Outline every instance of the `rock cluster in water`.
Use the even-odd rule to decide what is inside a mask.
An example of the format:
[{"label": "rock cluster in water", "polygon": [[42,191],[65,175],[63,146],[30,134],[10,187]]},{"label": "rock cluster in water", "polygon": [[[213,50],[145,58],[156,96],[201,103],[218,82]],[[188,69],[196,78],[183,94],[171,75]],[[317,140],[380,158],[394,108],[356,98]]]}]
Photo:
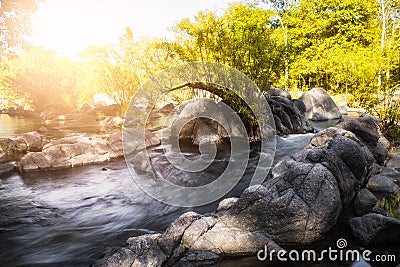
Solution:
[{"label": "rock cluster in water", "polygon": [[164,233],[139,236],[128,239],[126,247],[118,249],[96,262],[94,266],[179,266],[212,264],[226,257],[254,255],[266,245],[272,250],[279,251],[286,245],[307,245],[323,238],[336,223],[343,210],[353,205],[362,216],[350,219],[349,224],[354,236],[367,245],[373,242],[400,242],[400,235],[394,234],[388,239],[386,233],[399,230],[400,220],[375,213],[374,209],[377,199],[369,189],[397,191],[398,185],[390,184],[383,174],[377,175],[381,167],[375,162],[381,162],[382,156],[388,153],[380,146],[380,153],[376,153],[379,142],[383,142],[376,128],[376,124],[370,124],[371,116],[349,121],[345,120],[339,124],[338,128],[329,128],[315,135],[304,150],[282,159],[272,170],[270,175],[262,185],[249,187],[238,199],[232,198],[221,202],[216,213],[202,215],[192,212],[185,213],[173,222]]},{"label": "rock cluster in water", "polygon": [[[49,170],[64,169],[91,164],[100,163],[123,157],[124,153],[122,142],[122,133],[115,133],[107,135],[105,138],[76,136],[47,141],[42,135],[35,132],[26,134],[14,139],[7,139],[3,144],[3,150],[7,151],[6,155],[14,155],[19,161],[16,166],[19,171],[26,172],[41,170]],[[130,154],[139,152],[147,147],[157,145],[161,142],[151,133],[146,131],[146,142],[144,146],[139,140],[140,132],[132,129],[125,134],[130,137],[131,142],[125,148],[125,152]]]}]

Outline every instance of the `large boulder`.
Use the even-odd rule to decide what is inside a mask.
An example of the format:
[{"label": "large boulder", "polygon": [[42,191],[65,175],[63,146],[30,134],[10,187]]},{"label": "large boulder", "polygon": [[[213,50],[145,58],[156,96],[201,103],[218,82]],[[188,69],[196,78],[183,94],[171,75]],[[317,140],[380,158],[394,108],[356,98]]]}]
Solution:
[{"label": "large boulder", "polygon": [[399,190],[399,186],[390,178],[386,176],[381,174],[376,174],[378,175],[373,175],[369,180],[366,186],[369,190],[375,193],[388,194],[392,194]]},{"label": "large boulder", "polygon": [[27,146],[27,150],[31,152],[40,152],[43,148],[43,147],[48,141],[46,137],[42,135],[37,132],[28,132],[30,133],[25,133],[20,136],[20,138],[24,140],[26,142]]},{"label": "large boulder", "polygon": [[299,97],[304,103],[306,107],[305,115],[307,119],[315,121],[321,121],[341,118],[341,114],[339,109],[333,100],[327,92],[322,88],[314,88],[306,92]]},{"label": "large boulder", "polygon": [[91,139],[83,137],[67,137],[49,143],[43,148],[42,152],[30,152],[23,157],[18,164],[18,170],[25,172],[37,170],[51,170],[68,168],[107,161],[111,159],[109,151],[109,148],[104,140],[98,139]]},{"label": "large boulder", "polygon": [[252,230],[266,231],[279,244],[309,244],[323,237],[334,225],[343,208],[350,206],[355,196],[367,179],[373,162],[372,157],[367,149],[363,149],[363,144],[341,135],[337,135],[327,142],[324,146],[307,149],[292,156],[283,159],[271,170],[272,177],[264,183],[262,187],[250,188],[243,194],[229,212],[229,216],[234,216],[239,224],[243,225]]},{"label": "large boulder", "polygon": [[283,250],[268,236],[259,232],[250,232],[241,228],[232,226],[225,220],[211,216],[202,216],[193,212],[189,212],[184,214],[174,221],[163,234],[157,234],[145,235],[137,237],[129,238],[127,242],[127,248],[121,248],[93,264],[97,267],[104,266],[199,266],[212,264],[221,260],[223,255],[228,257],[252,255],[256,253],[267,245],[269,249],[277,251]]},{"label": "large boulder", "polygon": [[1,145],[3,152],[6,156],[6,160],[4,161],[11,161],[18,160],[24,155],[28,152],[28,146],[26,142],[22,138],[18,137],[16,138],[7,138],[1,141]]},{"label": "large boulder", "polygon": [[400,220],[395,218],[389,217],[374,213],[370,213],[365,215],[361,217],[356,217],[349,220],[350,227],[354,236],[364,245],[377,244],[384,244],[386,245],[390,243],[399,244],[400,240]]},{"label": "large boulder", "polygon": [[[179,140],[188,141],[198,146],[203,140],[219,143],[223,142],[224,139],[229,138],[242,138],[245,134],[245,127],[241,128],[238,124],[231,120],[231,110],[227,110],[225,104],[221,102],[217,102],[213,100],[204,98],[197,101],[190,101],[186,102],[181,105],[181,111],[175,118],[171,126],[171,137],[179,136]],[[221,125],[224,125],[228,128],[226,129]]]}]

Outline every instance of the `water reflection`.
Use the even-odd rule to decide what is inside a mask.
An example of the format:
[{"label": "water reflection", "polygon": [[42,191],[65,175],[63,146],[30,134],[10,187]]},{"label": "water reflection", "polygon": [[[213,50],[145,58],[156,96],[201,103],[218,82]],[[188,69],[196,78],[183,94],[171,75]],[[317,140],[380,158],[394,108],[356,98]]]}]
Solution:
[{"label": "water reflection", "polygon": [[4,114],[0,114],[0,137],[15,137],[16,135],[32,131],[36,131],[41,125],[42,121],[38,119],[21,119],[13,117],[8,116],[10,115]]}]

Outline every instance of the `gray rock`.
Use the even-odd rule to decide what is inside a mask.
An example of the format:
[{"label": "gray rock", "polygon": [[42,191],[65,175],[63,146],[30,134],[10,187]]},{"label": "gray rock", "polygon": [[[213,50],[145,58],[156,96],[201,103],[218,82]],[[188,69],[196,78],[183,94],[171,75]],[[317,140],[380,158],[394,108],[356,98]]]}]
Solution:
[{"label": "gray rock", "polygon": [[26,154],[28,150],[28,146],[24,139],[18,137],[16,138],[8,138],[2,141],[1,147],[6,156],[7,160],[8,161],[19,160],[22,156]]},{"label": "gray rock", "polygon": [[304,103],[306,107],[306,111],[305,114],[306,118],[311,120],[318,121],[328,120],[341,118],[341,114],[339,109],[333,100],[327,92],[322,88],[314,88],[306,92],[299,97]]},{"label": "gray rock", "polygon": [[378,124],[375,118],[371,116],[362,116],[358,118],[345,117],[338,123],[337,127],[351,132],[355,134],[358,138],[368,146],[375,147],[378,142],[380,137],[377,128]]},{"label": "gray rock", "polygon": [[373,210],[374,206],[378,203],[378,199],[367,189],[363,188],[364,189],[361,189],[359,193],[358,193],[354,202],[357,215],[361,216],[371,212],[373,212]]},{"label": "gray rock", "polygon": [[273,114],[276,128],[278,134],[302,133],[311,132],[315,131],[293,102],[286,98],[281,96],[272,96],[266,99],[270,106],[272,114]]},{"label": "gray rock", "polygon": [[291,100],[291,96],[290,93],[283,89],[279,88],[272,88],[266,92],[266,96],[270,97],[273,96],[277,96],[284,97],[290,100]]},{"label": "gray rock", "polygon": [[386,165],[388,167],[394,168],[395,170],[400,171],[400,147],[396,147],[391,150],[389,155],[389,159]]},{"label": "gray rock", "polygon": [[148,157],[144,151],[141,151],[136,154],[136,155],[132,157],[131,164],[132,162],[134,169],[140,172],[148,173],[153,171],[153,169],[149,160]]},{"label": "gray rock", "polygon": [[238,224],[243,226],[252,231],[263,231],[271,235],[273,239],[279,244],[309,244],[323,237],[335,223],[342,209],[339,189],[335,178],[325,167],[320,164],[314,164],[298,162],[288,158],[279,163],[286,166],[286,170],[279,175],[266,182],[265,186],[251,187],[246,190],[236,203],[228,212],[228,216],[234,217]]},{"label": "gray rock", "polygon": [[115,251],[107,255],[93,264],[94,267],[131,267],[133,263],[136,259],[136,254],[129,249],[127,248],[120,248]]},{"label": "gray rock", "polygon": [[1,145],[0,162],[19,160],[21,158],[27,153],[31,151],[41,151],[44,145],[47,143],[47,139],[42,135],[36,132],[31,132],[20,135],[16,138],[7,138],[1,141]]},{"label": "gray rock", "polygon": [[232,198],[227,198],[222,200],[219,204],[217,208],[217,211],[225,211],[229,209],[237,202],[238,198],[234,197],[230,197]]},{"label": "gray rock", "polygon": [[206,120],[202,119],[196,119],[195,125],[194,126],[192,138],[193,140],[193,144],[198,145],[202,142],[211,142],[218,143],[222,142],[222,136],[227,136],[227,133],[221,135],[218,131],[218,125],[210,126],[210,123],[206,124]]},{"label": "gray rock", "polygon": [[43,148],[44,145],[48,142],[46,138],[42,135],[36,132],[28,132],[30,133],[25,133],[20,136],[26,143],[28,147],[27,148],[28,151],[33,152],[40,152]]},{"label": "gray rock", "polygon": [[180,243],[183,235],[186,229],[195,221],[201,218],[201,216],[194,212],[187,212],[181,216],[173,222],[171,224],[167,229],[162,236],[159,241],[160,246],[167,255],[171,255]]},{"label": "gray rock", "polygon": [[391,178],[400,182],[400,171],[397,171],[396,169],[389,167],[384,167],[380,172],[380,174]]},{"label": "gray rock", "polygon": [[369,190],[373,192],[387,194],[392,194],[399,190],[399,186],[390,178],[381,174],[377,174],[379,175],[373,175],[369,180],[366,187]]},{"label": "gray rock", "polygon": [[301,99],[293,99],[292,101],[295,106],[300,112],[303,115],[305,115],[306,109],[306,107],[304,103]]},{"label": "gray rock", "polygon": [[373,244],[377,244],[400,243],[400,220],[393,218],[374,213],[370,213],[361,217],[356,217],[349,220],[351,230],[355,237],[361,242],[365,245]]},{"label": "gray rock", "polygon": [[150,234],[152,235],[147,235],[129,238],[127,241],[128,248],[132,251],[134,255],[132,263],[130,266],[134,267],[144,266],[155,267],[162,266],[165,261],[166,261],[167,257],[162,249],[158,243],[158,241],[162,234]]},{"label": "gray rock", "polygon": [[374,156],[377,162],[382,165],[384,162],[388,154],[387,145],[386,139],[379,133],[378,128],[378,122],[376,118],[370,115],[365,115],[358,118],[351,118],[347,117],[342,119],[340,123],[337,126],[338,128],[346,130],[351,132],[355,134],[359,140],[361,140],[369,149]]},{"label": "gray rock", "polygon": [[15,171],[15,167],[16,167],[14,162],[7,162],[9,163],[0,164],[0,177],[11,173]]},{"label": "gray rock", "polygon": [[[195,102],[191,101],[185,102],[181,105],[182,111],[178,114],[174,114],[175,116],[171,128],[171,137],[175,138],[175,137],[179,136],[179,140],[187,141],[197,145],[203,140],[209,140],[213,142],[220,143],[226,138],[241,138],[246,134],[246,130],[239,125],[229,120],[235,115],[227,113],[228,112],[224,107],[226,104],[209,99],[201,99]],[[228,129],[224,129],[223,124]]]}]

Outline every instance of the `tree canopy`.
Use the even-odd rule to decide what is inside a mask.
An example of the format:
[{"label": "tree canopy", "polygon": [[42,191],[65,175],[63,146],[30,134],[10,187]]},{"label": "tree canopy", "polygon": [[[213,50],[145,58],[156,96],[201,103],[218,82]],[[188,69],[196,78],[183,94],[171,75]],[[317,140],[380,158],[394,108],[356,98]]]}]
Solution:
[{"label": "tree canopy", "polygon": [[[318,86],[323,87],[334,94],[347,94],[352,106],[365,108],[382,119],[384,127],[388,128],[399,123],[400,43],[400,0],[261,0],[265,5],[254,3],[243,4],[239,3],[233,4],[221,15],[208,11],[199,12],[196,16],[179,21],[173,28],[174,36],[172,40],[137,38],[129,27],[116,43],[103,47],[90,46],[82,54],[83,62],[76,62],[37,48],[29,49],[18,57],[2,61],[4,70],[0,78],[2,90],[10,95],[16,94],[30,96],[36,107],[47,101],[58,99],[65,105],[75,105],[80,102],[88,101],[93,93],[107,93],[120,104],[122,114],[136,90],[150,77],[158,71],[183,62],[198,61],[219,62],[239,70],[255,81],[263,91],[273,87],[281,87],[291,91],[306,90]],[[2,24],[1,54],[24,47],[24,40],[30,29],[29,19],[37,8],[38,1],[32,0],[10,1],[1,1]]]},{"label": "tree canopy", "polygon": [[20,49],[26,47],[27,43],[26,37],[30,35],[31,31],[31,19],[34,13],[37,11],[40,0],[1,0],[0,3],[0,56],[4,54],[14,53]]}]

